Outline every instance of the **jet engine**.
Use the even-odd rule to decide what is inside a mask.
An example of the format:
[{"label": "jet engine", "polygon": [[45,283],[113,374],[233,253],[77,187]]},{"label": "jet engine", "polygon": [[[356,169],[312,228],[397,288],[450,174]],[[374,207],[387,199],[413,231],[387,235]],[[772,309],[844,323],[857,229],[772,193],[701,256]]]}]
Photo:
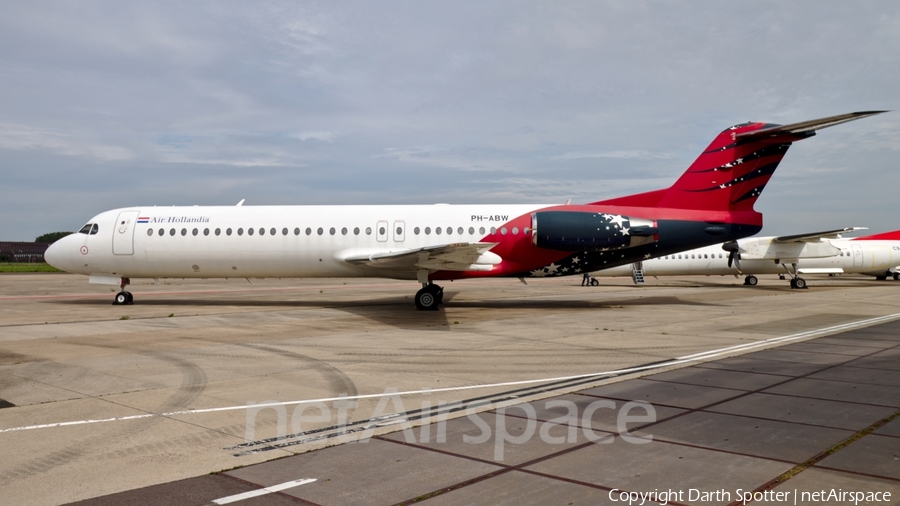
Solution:
[{"label": "jet engine", "polygon": [[644,219],[612,214],[572,211],[539,211],[532,214],[532,241],[536,246],[548,249],[568,251],[595,250],[626,248],[652,243],[658,241],[658,230],[653,221]]}]

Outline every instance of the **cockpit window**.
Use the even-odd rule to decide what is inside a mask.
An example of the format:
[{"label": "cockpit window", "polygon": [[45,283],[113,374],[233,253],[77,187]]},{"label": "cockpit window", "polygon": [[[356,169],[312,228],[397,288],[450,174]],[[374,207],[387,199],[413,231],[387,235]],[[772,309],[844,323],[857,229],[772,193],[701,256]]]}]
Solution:
[{"label": "cockpit window", "polygon": [[81,228],[78,233],[83,234],[89,234],[91,230],[91,228],[93,224],[89,223],[88,223]]},{"label": "cockpit window", "polygon": [[90,235],[95,235],[97,234],[99,229],[98,224],[93,224],[92,229],[91,227]]}]

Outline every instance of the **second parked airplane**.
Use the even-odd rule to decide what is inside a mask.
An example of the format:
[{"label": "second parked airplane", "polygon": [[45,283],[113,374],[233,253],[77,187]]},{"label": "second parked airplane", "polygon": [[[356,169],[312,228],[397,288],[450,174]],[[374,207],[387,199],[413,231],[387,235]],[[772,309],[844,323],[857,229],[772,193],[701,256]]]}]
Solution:
[{"label": "second parked airplane", "polygon": [[744,285],[756,285],[760,274],[787,274],[791,276],[791,288],[806,288],[806,282],[799,274],[834,274],[853,273],[871,275],[882,281],[892,276],[896,281],[900,276],[900,230],[886,233],[850,239],[842,238],[841,234],[855,231],[861,228],[848,228],[816,233],[776,237],[754,237],[668,255],[629,265],[625,265],[592,273],[597,277],[630,277],[639,284],[645,276],[726,275],[745,275]]},{"label": "second parked airplane", "polygon": [[46,261],[62,270],[90,275],[92,282],[121,285],[114,303],[130,303],[134,297],[124,287],[134,278],[378,277],[417,280],[422,286],[414,298],[417,309],[436,309],[444,293],[435,281],[494,276],[539,277],[570,275],[607,268],[753,235],[762,229],[762,215],[752,207],[792,143],[815,135],[816,130],[884,112],[866,111],[786,125],[744,123],[722,131],[671,188],[581,205],[239,206],[220,207],[137,207],[109,210],[94,217],[78,232],[56,242],[45,252]]}]

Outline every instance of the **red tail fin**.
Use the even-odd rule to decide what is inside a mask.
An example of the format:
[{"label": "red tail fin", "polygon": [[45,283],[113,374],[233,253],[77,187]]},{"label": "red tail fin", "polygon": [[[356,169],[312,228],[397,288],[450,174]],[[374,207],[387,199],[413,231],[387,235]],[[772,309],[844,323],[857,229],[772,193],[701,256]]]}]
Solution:
[{"label": "red tail fin", "polygon": [[855,238],[852,240],[896,240],[900,241],[900,230],[893,231],[872,235]]},{"label": "red tail fin", "polygon": [[880,113],[885,111],[866,111],[836,116],[782,126],[762,123],[747,123],[734,126],[720,133],[671,188],[597,202],[593,204],[723,211],[753,211],[754,204],[792,143],[815,135],[815,130]]}]

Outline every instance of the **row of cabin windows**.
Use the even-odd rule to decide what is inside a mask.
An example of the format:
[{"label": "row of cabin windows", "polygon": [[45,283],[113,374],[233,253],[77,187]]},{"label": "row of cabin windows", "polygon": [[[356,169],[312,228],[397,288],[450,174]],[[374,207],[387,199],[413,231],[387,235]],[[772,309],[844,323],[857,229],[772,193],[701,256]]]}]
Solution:
[{"label": "row of cabin windows", "polygon": [[[716,258],[716,253],[712,254],[696,254],[696,258]],[[838,256],[850,256],[850,251],[841,251]],[[677,255],[668,255],[663,257],[663,259],[676,259],[676,256]],[[722,253],[718,253],[718,258],[725,258]],[[682,254],[678,254],[677,259],[682,259]],[[690,258],[693,259],[695,258],[695,254],[690,254]],[[688,254],[684,254],[684,258],[687,259],[688,258]]]},{"label": "row of cabin windows", "polygon": [[[438,236],[445,232],[448,235],[452,235],[454,231],[453,227],[442,228],[437,226],[433,231]],[[514,227],[510,230],[502,226],[499,231],[503,236],[510,232],[514,235],[519,235],[519,227]],[[413,232],[417,236],[424,231],[424,235],[429,235],[433,232],[430,226],[423,229],[414,227]],[[385,236],[387,231],[385,227],[381,226],[378,232],[380,236]],[[281,234],[286,237],[291,231],[286,227],[281,229]],[[458,227],[455,232],[460,235],[464,234],[467,230],[462,227]],[[175,236],[178,232],[174,227],[168,230],[169,236]],[[314,231],[318,235],[324,235],[325,231],[321,226]],[[165,236],[167,231],[163,228],[159,228],[157,232],[159,236]],[[302,230],[296,226],[293,230],[294,236],[299,236]],[[266,228],[259,228],[257,233],[262,236],[267,234]],[[327,232],[331,235],[336,235],[337,229],[332,226]],[[403,227],[397,227],[396,236],[403,236]],[[245,232],[252,237],[257,229],[249,228]],[[278,231],[273,227],[268,230],[269,235],[277,235]],[[232,228],[226,228],[224,232],[226,236],[231,236],[233,232]],[[237,228],[236,232],[238,236],[243,236],[245,228]],[[304,232],[308,236],[313,234],[313,228],[307,227]],[[343,235],[347,235],[350,231],[344,226],[339,232]],[[355,227],[352,231],[354,235],[358,235],[362,232],[359,227]],[[372,227],[365,227],[365,235],[372,235]],[[468,233],[473,236],[477,230],[473,227],[468,227]],[[194,237],[202,233],[195,227],[191,232]],[[188,233],[188,229],[182,228],[179,234],[185,237]],[[209,228],[205,228],[202,232],[203,236],[208,236],[211,232]],[[483,235],[487,232],[485,227],[479,227],[478,233]],[[212,232],[217,236],[221,235],[222,231],[219,227]],[[491,235],[497,233],[496,226],[489,229]],[[147,236],[154,236],[153,228],[147,230]],[[521,231],[525,234],[529,233],[530,228],[526,227]],[[96,234],[96,224],[93,230],[92,234]]]},{"label": "row of cabin windows", "polygon": [[[714,254],[690,254],[690,259],[699,258],[711,258],[715,259],[717,254],[713,253]],[[664,259],[677,259],[682,259],[682,253],[677,255],[667,255],[662,258]],[[723,254],[719,253],[717,258],[724,258]],[[688,259],[688,254],[683,254],[684,259]]]}]

